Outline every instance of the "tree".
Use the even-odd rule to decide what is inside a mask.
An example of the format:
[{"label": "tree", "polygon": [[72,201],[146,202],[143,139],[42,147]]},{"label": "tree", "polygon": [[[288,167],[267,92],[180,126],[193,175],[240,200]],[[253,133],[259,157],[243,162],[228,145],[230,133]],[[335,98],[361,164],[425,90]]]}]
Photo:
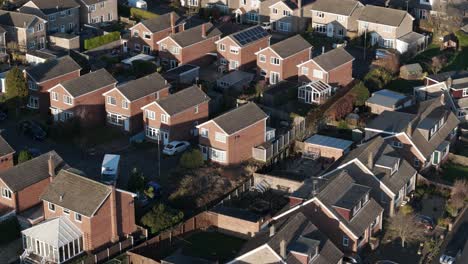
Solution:
[{"label": "tree", "polygon": [[18,67],[14,67],[6,74],[6,99],[11,101],[15,103],[16,109],[19,109],[25,102],[28,95],[28,88],[27,83],[22,71]]},{"label": "tree", "polygon": [[365,86],[363,82],[359,82],[352,88],[352,92],[355,97],[355,102],[353,103],[357,106],[363,106],[369,97],[370,95],[369,89]]},{"label": "tree", "polygon": [[414,242],[418,241],[422,239],[424,235],[424,228],[418,224],[414,214],[410,213],[405,214],[404,210],[400,210],[396,215],[389,219],[389,226],[388,230],[390,235],[396,238],[401,238],[401,246],[404,247],[406,242]]},{"label": "tree", "polygon": [[137,168],[133,168],[127,185],[128,190],[132,192],[140,192],[144,190],[146,186],[147,180],[143,174]]},{"label": "tree", "polygon": [[447,63],[447,57],[443,55],[438,55],[440,56],[435,56],[431,59],[431,63],[430,65],[431,71],[435,74],[437,74]]},{"label": "tree", "polygon": [[465,180],[457,180],[454,184],[453,189],[452,187],[450,202],[449,200],[449,205],[453,211],[459,212],[458,211],[458,210],[464,207],[466,199],[468,198],[468,182]]},{"label": "tree", "polygon": [[141,220],[142,224],[150,228],[151,233],[154,234],[164,230],[178,223],[183,220],[184,214],[180,211],[169,207],[162,204],[158,204],[153,206],[152,210],[144,215]]},{"label": "tree", "polygon": [[31,154],[28,150],[24,150],[20,151],[20,152],[18,156],[18,163],[20,164],[27,161],[32,159],[33,158]]},{"label": "tree", "polygon": [[180,166],[187,169],[194,169],[198,168],[202,166],[204,162],[202,154],[199,149],[194,149],[184,153],[181,157],[180,162]]},{"label": "tree", "polygon": [[393,78],[392,74],[387,70],[383,68],[379,67],[375,68],[368,73],[364,78],[364,82],[366,87],[373,90],[379,90],[386,86]]}]

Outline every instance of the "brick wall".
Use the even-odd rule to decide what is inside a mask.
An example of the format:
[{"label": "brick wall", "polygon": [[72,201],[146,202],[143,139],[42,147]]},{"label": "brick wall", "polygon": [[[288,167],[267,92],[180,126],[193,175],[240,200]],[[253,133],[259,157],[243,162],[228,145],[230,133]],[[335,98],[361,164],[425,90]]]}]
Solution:
[{"label": "brick wall", "polygon": [[45,189],[49,186],[50,182],[50,178],[47,178],[30,186],[20,191],[16,194],[17,204],[17,212],[21,212],[30,208],[42,202],[40,198],[40,196],[44,193]]},{"label": "brick wall", "polygon": [[277,177],[270,175],[266,174],[254,173],[253,178],[254,176],[254,186],[263,181],[266,181],[270,186],[270,188],[285,191],[283,190],[287,189],[288,193],[292,193],[298,189],[302,186],[303,182],[291,180],[290,179]]},{"label": "brick wall", "polygon": [[14,166],[13,153],[5,155],[1,157],[0,158],[0,171],[2,171],[13,167]]}]

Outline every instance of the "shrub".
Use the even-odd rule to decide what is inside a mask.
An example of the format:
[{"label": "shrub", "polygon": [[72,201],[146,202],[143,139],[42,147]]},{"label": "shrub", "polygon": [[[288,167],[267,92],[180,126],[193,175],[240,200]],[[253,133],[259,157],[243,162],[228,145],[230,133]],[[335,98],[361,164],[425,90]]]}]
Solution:
[{"label": "shrub", "polygon": [[20,151],[20,152],[18,156],[18,162],[19,164],[27,161],[31,159],[32,159],[32,157],[31,153],[27,150],[24,150]]},{"label": "shrub", "polygon": [[2,234],[0,237],[0,245],[8,243],[15,240],[21,235],[20,226],[16,217],[11,218],[0,223],[0,234]]},{"label": "shrub", "polygon": [[437,225],[444,228],[447,228],[450,222],[450,219],[449,218],[445,218],[441,217],[437,219]]},{"label": "shrub", "polygon": [[199,149],[194,149],[184,153],[181,157],[180,162],[180,166],[187,169],[194,169],[198,168],[202,166],[204,162],[202,154]]},{"label": "shrub", "polygon": [[363,82],[359,82],[352,88],[351,93],[354,95],[355,99],[354,104],[357,106],[361,106],[365,105],[366,100],[369,98],[370,94],[369,89],[365,86]]},{"label": "shrub", "polygon": [[446,209],[445,207],[447,213],[452,217],[456,217],[458,214],[458,209],[450,203],[446,205]]},{"label": "shrub", "polygon": [[402,206],[400,210],[401,210],[403,214],[407,215],[413,213],[414,210],[413,209],[410,205],[406,204],[407,205]]},{"label": "shrub", "polygon": [[128,190],[132,192],[141,192],[145,188],[147,181],[147,180],[143,174],[137,168],[133,168],[128,182],[127,185]]},{"label": "shrub", "polygon": [[184,214],[180,211],[169,207],[162,204],[156,204],[152,209],[152,210],[144,215],[141,220],[142,224],[150,228],[151,233],[154,234],[169,228],[183,220]]},{"label": "shrub", "polygon": [[369,72],[364,78],[364,85],[372,90],[379,90],[386,86],[393,78],[392,74],[387,70],[383,68],[375,68]]},{"label": "shrub", "polygon": [[149,11],[137,8],[131,8],[130,11],[130,16],[139,20],[145,20],[154,18],[158,16],[158,15]]},{"label": "shrub", "polygon": [[116,32],[111,32],[107,34],[84,40],[84,49],[87,50],[93,49],[112,42],[120,39],[120,32],[114,31]]},{"label": "shrub", "polygon": [[340,120],[339,122],[338,120],[337,128],[340,129],[349,129],[348,122],[347,124],[346,120]]}]

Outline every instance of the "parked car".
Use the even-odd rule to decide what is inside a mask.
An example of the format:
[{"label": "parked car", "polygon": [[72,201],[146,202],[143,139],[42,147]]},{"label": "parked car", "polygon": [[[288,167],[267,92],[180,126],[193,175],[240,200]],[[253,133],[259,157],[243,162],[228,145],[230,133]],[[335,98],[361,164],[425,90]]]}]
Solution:
[{"label": "parked car", "polygon": [[374,263],[377,264],[398,264],[398,263],[393,261],[387,260],[381,260]]},{"label": "parked car", "polygon": [[269,22],[263,22],[262,24],[262,28],[265,30],[270,31],[271,29],[271,23]]},{"label": "parked car", "polygon": [[30,153],[32,157],[37,157],[41,155],[43,153],[37,148],[27,148],[26,150]]},{"label": "parked car", "polygon": [[186,141],[172,141],[165,146],[163,150],[163,153],[167,155],[174,155],[178,153],[181,153],[188,149],[190,147],[190,143]]},{"label": "parked car", "polygon": [[102,164],[101,173],[101,182],[102,182],[109,185],[113,185],[115,186],[117,182],[119,174],[120,162],[120,155],[108,154],[107,153],[104,157]]},{"label": "parked car", "polygon": [[19,123],[19,130],[24,134],[32,138],[32,139],[41,141],[45,139],[47,136],[47,134],[40,124],[33,120],[27,120]]},{"label": "parked car", "polygon": [[416,220],[418,224],[423,226],[426,230],[433,230],[435,226],[435,222],[434,221],[431,217],[423,215],[418,215],[420,214],[416,215]]},{"label": "parked car", "polygon": [[467,263],[463,260],[460,261],[462,262],[458,262],[464,247],[467,242],[468,238],[468,221],[461,224],[459,228],[453,231],[453,235],[448,244],[444,252],[439,259],[439,262],[442,264]]},{"label": "parked car", "polygon": [[352,255],[345,255],[342,260],[344,264],[361,264],[362,262],[362,261],[359,255],[355,254],[350,254]]},{"label": "parked car", "polygon": [[141,207],[145,207],[153,203],[151,203],[151,202],[157,199],[161,196],[161,187],[158,183],[154,181],[149,181],[151,182],[148,182],[143,192],[138,192],[136,200],[136,203]]}]

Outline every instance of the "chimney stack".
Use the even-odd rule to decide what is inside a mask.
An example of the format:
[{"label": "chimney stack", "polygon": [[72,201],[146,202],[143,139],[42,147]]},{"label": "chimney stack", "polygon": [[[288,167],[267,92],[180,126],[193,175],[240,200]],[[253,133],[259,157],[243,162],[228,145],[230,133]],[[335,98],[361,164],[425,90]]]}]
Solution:
[{"label": "chimney stack", "polygon": [[201,29],[201,34],[203,38],[206,38],[206,24],[204,24],[206,23],[202,24]]},{"label": "chimney stack", "polygon": [[368,160],[367,164],[368,163],[367,165],[369,169],[372,169],[374,164],[374,159],[373,152],[369,152],[368,156]]},{"label": "chimney stack", "polygon": [[55,163],[53,159],[52,154],[49,155],[48,164],[48,168],[49,176],[53,178],[53,177],[57,176],[55,174]]},{"label": "chimney stack", "polygon": [[170,20],[171,30],[172,34],[175,34],[175,14],[176,13],[172,12],[170,14]]},{"label": "chimney stack", "polygon": [[270,230],[270,235],[269,236],[271,237],[275,235],[275,227],[274,223],[271,223]]},{"label": "chimney stack", "polygon": [[282,260],[286,259],[286,242],[283,238],[280,242],[280,256],[284,259]]}]

